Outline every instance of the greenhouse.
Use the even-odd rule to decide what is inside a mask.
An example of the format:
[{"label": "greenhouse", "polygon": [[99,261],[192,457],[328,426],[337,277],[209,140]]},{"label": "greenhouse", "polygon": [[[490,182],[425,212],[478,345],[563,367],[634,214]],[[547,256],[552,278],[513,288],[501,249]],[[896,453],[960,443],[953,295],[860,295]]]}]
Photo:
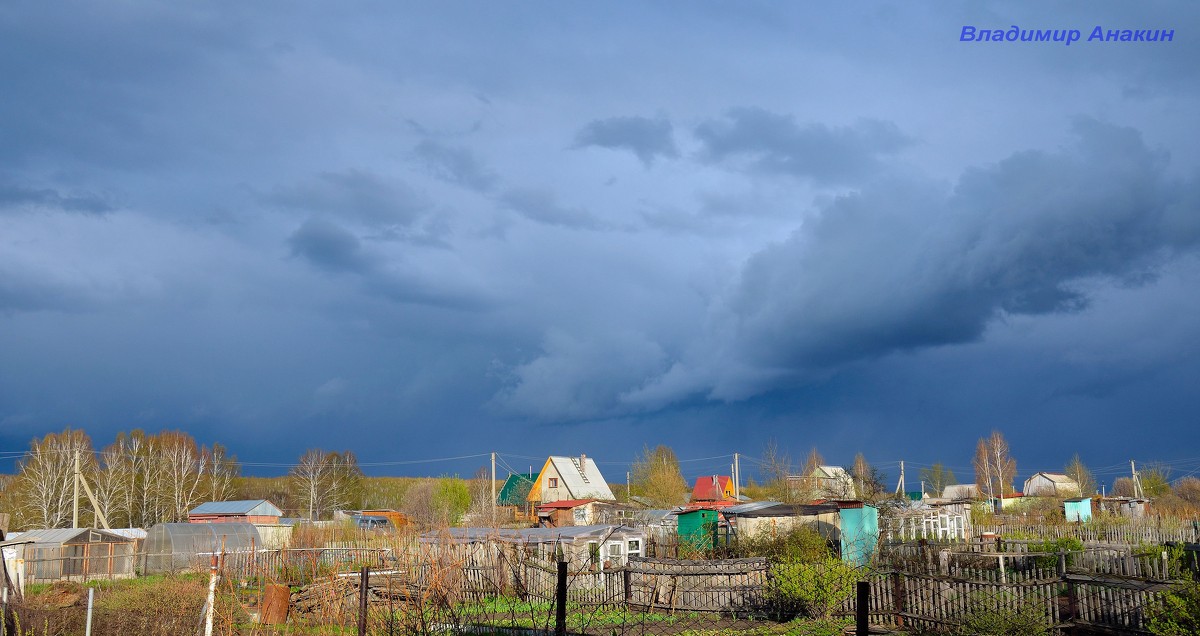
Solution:
[{"label": "greenhouse", "polygon": [[249,523],[162,523],[150,528],[144,541],[141,556],[142,574],[166,573],[208,568],[210,555],[222,553],[247,552],[262,547],[261,539],[255,526]]}]

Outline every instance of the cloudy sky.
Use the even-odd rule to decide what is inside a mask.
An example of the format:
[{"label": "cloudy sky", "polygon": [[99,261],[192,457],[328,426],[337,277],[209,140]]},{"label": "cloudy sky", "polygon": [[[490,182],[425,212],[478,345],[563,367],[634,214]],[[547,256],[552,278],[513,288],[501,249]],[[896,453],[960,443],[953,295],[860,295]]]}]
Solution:
[{"label": "cloudy sky", "polygon": [[[735,451],[757,457],[771,438],[797,458],[816,446],[831,463],[848,464],[858,450],[895,477],[895,462],[945,463],[967,478],[975,440],[997,428],[1007,436],[1021,473],[1060,469],[1076,451],[1095,468],[1160,459],[1190,472],[1200,465],[1200,123],[1199,8],[1176,2],[905,2],[842,3],[713,2],[313,3],[6,2],[0,9],[0,453],[25,450],[31,438],[69,426],[85,428],[101,446],[122,429],[181,429],[231,448],[254,472],[269,474],[310,447],[353,450],[381,474],[470,473],[482,460],[413,464],[403,462],[501,451],[506,464],[521,468],[548,454],[587,453],[618,474],[645,444],[674,446],[690,475],[721,470]],[[1081,30],[1080,42],[960,42],[962,27]],[[1094,29],[1174,29],[1170,42],[1087,42]]]}]

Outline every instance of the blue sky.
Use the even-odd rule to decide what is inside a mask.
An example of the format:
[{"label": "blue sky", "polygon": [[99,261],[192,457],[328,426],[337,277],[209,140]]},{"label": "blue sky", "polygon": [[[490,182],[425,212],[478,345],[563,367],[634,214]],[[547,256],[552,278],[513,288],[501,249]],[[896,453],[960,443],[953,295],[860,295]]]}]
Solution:
[{"label": "blue sky", "polygon": [[[354,450],[363,461],[382,464],[501,451],[511,460],[584,452],[620,469],[646,444],[672,445],[693,473],[720,471],[734,451],[757,457],[771,438],[798,459],[816,446],[831,463],[848,464],[859,450],[894,476],[895,462],[944,463],[967,475],[975,442],[995,428],[1007,435],[1021,473],[1060,469],[1074,452],[1098,468],[1134,459],[1176,462],[1177,475],[1199,468],[1200,289],[1200,73],[1196,7],[1167,1],[860,3],[304,3],[6,3],[0,16],[0,453],[20,452],[33,437],[69,426],[84,428],[103,446],[121,429],[185,429],[204,443],[222,442],[247,463],[286,464],[311,447]],[[960,42],[963,28],[1080,29],[1080,42]],[[1173,29],[1171,42],[1087,42],[1094,29]],[[450,462],[380,465],[376,473],[469,473],[481,462],[474,458]]]}]

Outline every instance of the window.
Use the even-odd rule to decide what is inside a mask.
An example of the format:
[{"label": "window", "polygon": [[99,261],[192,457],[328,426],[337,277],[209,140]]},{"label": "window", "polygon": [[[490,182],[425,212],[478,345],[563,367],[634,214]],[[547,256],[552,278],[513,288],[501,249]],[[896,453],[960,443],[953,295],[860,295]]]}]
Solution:
[{"label": "window", "polygon": [[590,563],[595,564],[599,563],[600,559],[600,550],[598,542],[588,542],[587,544]]},{"label": "window", "polygon": [[548,487],[551,488],[557,488],[558,486],[558,479],[556,478],[548,478]]},{"label": "window", "polygon": [[634,539],[628,541],[627,549],[629,554],[640,554],[641,550],[641,543],[640,539]]}]

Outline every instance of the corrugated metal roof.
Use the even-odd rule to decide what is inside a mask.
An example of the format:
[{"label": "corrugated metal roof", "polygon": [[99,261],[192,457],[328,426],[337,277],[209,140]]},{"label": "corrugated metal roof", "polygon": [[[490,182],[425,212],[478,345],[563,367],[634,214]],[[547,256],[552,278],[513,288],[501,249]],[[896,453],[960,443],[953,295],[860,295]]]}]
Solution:
[{"label": "corrugated metal roof", "polygon": [[269,501],[261,500],[247,500],[212,502],[207,502],[190,511],[189,515],[220,514],[266,516],[282,516],[282,511]]},{"label": "corrugated metal roof", "polygon": [[66,528],[62,529],[40,529],[30,530],[20,533],[19,539],[23,542],[31,541],[35,543],[58,544],[77,542],[81,543],[86,541],[75,541],[79,536],[94,532],[99,534],[103,542],[112,542],[121,543],[130,541],[131,539],[112,532],[97,529],[83,528]]},{"label": "corrugated metal roof", "polygon": [[423,534],[420,541],[434,543],[447,540],[458,543],[479,542],[489,540],[500,540],[508,542],[519,542],[542,543],[560,541],[573,541],[581,539],[602,539],[610,537],[644,536],[644,531],[638,528],[621,525],[593,525],[589,526],[569,526],[558,528],[497,529],[493,528],[450,528],[444,531],[434,531]]}]

